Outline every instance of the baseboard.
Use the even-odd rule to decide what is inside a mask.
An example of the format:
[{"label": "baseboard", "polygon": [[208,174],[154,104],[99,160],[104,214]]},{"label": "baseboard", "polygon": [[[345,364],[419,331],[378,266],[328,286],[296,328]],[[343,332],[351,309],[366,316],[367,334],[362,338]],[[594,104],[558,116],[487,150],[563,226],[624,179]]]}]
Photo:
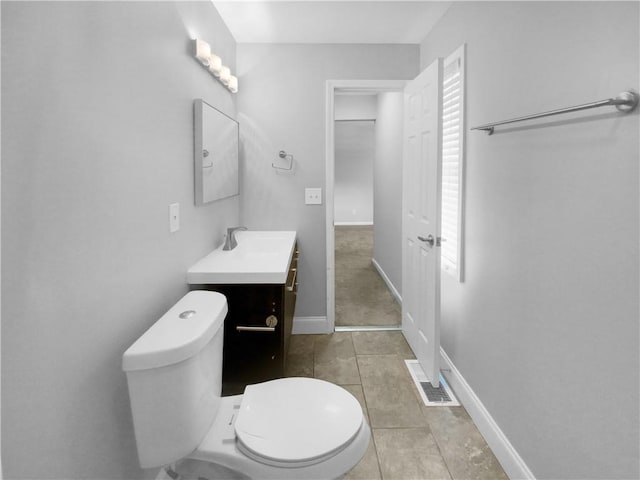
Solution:
[{"label": "baseboard", "polygon": [[399,305],[402,305],[402,298],[401,296],[382,268],[376,260],[372,257],[372,263],[374,267],[378,272],[392,294],[396,300]]},{"label": "baseboard", "polygon": [[328,321],[326,316],[310,316],[308,317],[294,317],[293,322],[292,334],[324,334],[331,333],[328,326]]},{"label": "baseboard", "polygon": [[371,226],[375,224],[371,221],[366,221],[358,222],[354,221],[351,221],[347,222],[334,222],[334,226]]},{"label": "baseboard", "polygon": [[490,447],[506,473],[511,480],[535,480],[535,477],[483,404],[441,347],[440,351],[443,364],[441,369],[444,376],[467,411]]}]

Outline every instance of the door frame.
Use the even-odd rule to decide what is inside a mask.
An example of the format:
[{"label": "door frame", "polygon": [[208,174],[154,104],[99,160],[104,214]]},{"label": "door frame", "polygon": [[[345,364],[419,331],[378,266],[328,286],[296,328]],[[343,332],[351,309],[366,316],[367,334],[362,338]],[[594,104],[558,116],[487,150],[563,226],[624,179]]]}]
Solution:
[{"label": "door frame", "polygon": [[336,91],[357,93],[366,92],[376,93],[389,92],[402,92],[408,80],[326,80],[325,134],[325,161],[326,165],[325,188],[326,245],[326,273],[327,281],[326,285],[327,297],[326,309],[327,329],[326,333],[331,333],[335,331],[335,243],[334,220],[334,194],[335,172],[335,128],[334,121]]}]

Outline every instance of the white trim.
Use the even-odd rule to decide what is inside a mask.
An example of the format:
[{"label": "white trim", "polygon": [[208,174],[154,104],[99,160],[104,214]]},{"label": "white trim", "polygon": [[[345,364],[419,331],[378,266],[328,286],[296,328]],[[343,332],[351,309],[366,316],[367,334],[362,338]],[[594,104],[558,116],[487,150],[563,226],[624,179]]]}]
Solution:
[{"label": "white trim", "polygon": [[335,115],[334,108],[336,89],[343,93],[375,93],[391,91],[403,91],[407,80],[326,80],[325,109],[325,153],[326,171],[325,182],[326,248],[327,306],[326,319],[328,332],[333,332],[335,328],[335,243],[334,220],[334,184],[335,154],[334,150],[335,134],[334,130],[335,124]]},{"label": "white trim", "polygon": [[334,226],[370,226],[374,225],[373,221],[367,221],[357,222],[352,221],[348,222],[334,222]]},{"label": "white trim", "polygon": [[310,316],[308,317],[294,317],[293,324],[292,334],[325,334],[333,332],[333,327],[329,328],[327,316]]},{"label": "white trim", "polygon": [[459,282],[464,282],[464,214],[465,196],[466,134],[466,43],[464,43],[443,60],[443,72],[450,63],[458,61],[460,70],[460,101],[462,108],[460,119],[459,134],[458,179],[458,205],[457,234],[458,240],[456,253],[457,257],[455,265],[443,255],[441,266],[442,270],[455,278]]},{"label": "white trim", "polygon": [[500,463],[508,477],[513,480],[520,479],[535,480],[535,477],[481,401],[452,362],[441,346],[440,350],[442,362],[442,372],[482,435]]},{"label": "white trim", "polygon": [[[1,454],[2,450],[1,441],[1,434],[0,436],[0,480],[4,479],[3,478],[3,470]],[[1,314],[2,309],[1,306],[1,292],[0,295],[0,331],[1,333],[1,323],[2,325]],[[2,162],[1,147],[0,148],[0,173],[2,170],[1,166]],[[0,420],[1,418],[1,401],[2,395],[0,386]],[[1,366],[1,346],[0,348],[0,372],[2,371]],[[2,273],[1,262],[1,253],[0,256],[0,271]],[[1,73],[2,69],[0,64],[0,80],[2,77]],[[1,237],[1,219],[0,217],[0,239]],[[0,421],[0,432],[2,431],[1,420]],[[0,272],[0,283],[2,285],[1,278],[2,276]],[[0,8],[0,25],[1,23],[1,10]],[[1,118],[0,121],[0,132],[2,131],[1,126]],[[1,184],[1,172],[0,174],[0,186]],[[0,81],[0,92],[1,90],[1,79]],[[1,251],[1,242],[0,240],[0,253]],[[0,332],[0,345],[1,345],[1,336]],[[1,49],[1,39],[0,41],[0,51]],[[1,210],[1,201],[0,203],[0,212]],[[0,199],[1,197],[1,190],[0,192]],[[0,375],[0,381],[1,379],[1,373]],[[0,383],[1,386],[1,380]]]},{"label": "white trim", "polygon": [[353,326],[335,326],[335,332],[358,332],[369,331],[367,332],[376,331],[402,331],[401,325],[379,326],[375,326],[355,325]]},{"label": "white trim", "polygon": [[333,331],[335,327],[335,239],[334,216],[334,179],[335,153],[334,149],[335,139],[335,111],[334,107],[335,103],[335,90],[339,82],[328,80],[326,84],[325,127],[325,143],[326,169],[325,188],[326,244],[326,283],[327,299],[326,314],[328,327],[329,331]]},{"label": "white trim", "polygon": [[402,297],[377,261],[372,257],[372,263],[374,267],[380,275],[387,287],[390,291],[399,305],[402,306]]}]

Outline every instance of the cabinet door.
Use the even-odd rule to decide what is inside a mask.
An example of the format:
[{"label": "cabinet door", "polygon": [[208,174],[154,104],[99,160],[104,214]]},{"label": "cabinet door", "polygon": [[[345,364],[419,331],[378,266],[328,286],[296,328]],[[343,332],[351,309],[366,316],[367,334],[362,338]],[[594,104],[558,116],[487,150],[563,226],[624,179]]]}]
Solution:
[{"label": "cabinet door", "polygon": [[229,311],[225,324],[225,331],[223,365],[224,394],[242,393],[246,384],[256,383],[284,376],[283,337],[282,333],[284,325],[282,314],[282,285],[238,285],[227,288]]}]

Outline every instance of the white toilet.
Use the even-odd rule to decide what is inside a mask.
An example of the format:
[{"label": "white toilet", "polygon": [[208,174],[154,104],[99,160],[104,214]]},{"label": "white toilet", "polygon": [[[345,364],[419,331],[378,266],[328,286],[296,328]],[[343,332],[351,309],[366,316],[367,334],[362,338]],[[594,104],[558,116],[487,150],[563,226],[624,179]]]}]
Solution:
[{"label": "white toilet", "polygon": [[123,368],[127,376],[140,466],[146,468],[174,465],[174,470],[187,477],[270,479],[339,479],[358,463],[367,449],[371,433],[359,403],[350,393],[338,386],[321,380],[309,378],[285,378],[247,386],[243,395],[221,397],[222,376],[223,322],[227,312],[226,298],[221,293],[206,291],[190,291],[138,339],[123,355]]}]

